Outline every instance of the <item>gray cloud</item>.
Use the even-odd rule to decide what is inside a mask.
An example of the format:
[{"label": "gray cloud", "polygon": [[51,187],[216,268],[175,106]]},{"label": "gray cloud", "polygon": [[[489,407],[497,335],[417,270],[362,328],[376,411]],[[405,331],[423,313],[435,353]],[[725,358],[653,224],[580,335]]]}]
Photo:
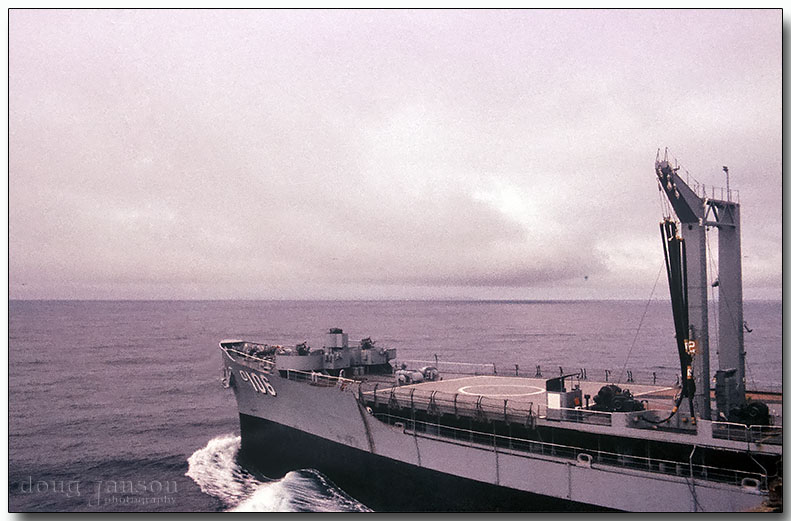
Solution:
[{"label": "gray cloud", "polygon": [[781,273],[781,32],[779,11],[329,11],[13,11],[9,23],[9,268],[12,297],[207,298],[494,296],[541,298],[646,297],[662,259],[656,226],[660,207],[653,177],[653,156],[658,146],[669,146],[693,175],[706,183],[723,184],[721,165],[728,164],[743,201],[746,295],[779,296]]}]

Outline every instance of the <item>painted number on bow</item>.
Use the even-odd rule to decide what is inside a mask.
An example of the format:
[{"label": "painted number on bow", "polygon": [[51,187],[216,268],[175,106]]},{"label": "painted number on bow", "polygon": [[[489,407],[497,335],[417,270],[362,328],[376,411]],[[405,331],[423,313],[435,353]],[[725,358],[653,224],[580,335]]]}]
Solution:
[{"label": "painted number on bow", "polygon": [[252,386],[254,390],[263,394],[269,394],[274,397],[277,393],[266,377],[255,373],[250,373],[240,369],[239,373],[242,380],[247,382]]}]

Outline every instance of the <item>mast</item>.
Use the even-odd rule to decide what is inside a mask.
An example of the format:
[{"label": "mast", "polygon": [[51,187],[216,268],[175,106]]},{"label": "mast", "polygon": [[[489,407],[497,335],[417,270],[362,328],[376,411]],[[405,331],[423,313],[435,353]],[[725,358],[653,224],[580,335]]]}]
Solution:
[{"label": "mast", "polygon": [[[673,168],[666,159],[661,161],[657,159],[655,169],[660,185],[672,207],[680,223],[679,231],[684,240],[686,253],[686,274],[688,321],[687,337],[676,341],[685,341],[686,346],[694,346],[691,350],[695,394],[693,399],[694,412],[697,416],[707,420],[711,419],[708,322],[707,273],[706,265],[705,203],[677,174],[677,168]],[[687,374],[682,374],[682,379],[686,378]]]},{"label": "mast", "polygon": [[718,249],[719,271],[718,281],[719,297],[719,353],[719,369],[717,373],[718,403],[718,410],[727,417],[733,408],[745,404],[746,383],[743,318],[742,276],[740,233],[740,204],[731,200],[731,194],[728,189],[725,200],[707,199],[708,209],[714,220],[705,222],[707,226],[715,226],[718,230]]},{"label": "mast", "polygon": [[727,180],[728,187],[723,199],[701,198],[681,178],[667,160],[666,154],[665,159],[656,161],[655,168],[659,183],[680,223],[680,233],[685,242],[687,271],[689,340],[695,341],[696,353],[692,355],[696,393],[694,403],[695,411],[704,419],[711,419],[710,392],[706,239],[706,227],[715,227],[718,231],[718,253],[719,275],[715,286],[719,288],[719,300],[718,363],[716,395],[718,413],[729,417],[732,411],[745,403],[745,362],[743,321],[741,248],[740,241],[740,204],[732,200],[727,167],[723,167]]}]

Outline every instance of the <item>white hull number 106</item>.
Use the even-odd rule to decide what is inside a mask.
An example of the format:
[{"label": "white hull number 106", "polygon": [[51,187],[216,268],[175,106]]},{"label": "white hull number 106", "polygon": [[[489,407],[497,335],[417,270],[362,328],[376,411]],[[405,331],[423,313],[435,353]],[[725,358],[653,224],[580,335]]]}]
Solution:
[{"label": "white hull number 106", "polygon": [[269,394],[274,397],[277,393],[266,377],[255,373],[249,373],[243,370],[239,370],[239,373],[242,380],[248,382],[252,386],[255,391],[265,394]]}]

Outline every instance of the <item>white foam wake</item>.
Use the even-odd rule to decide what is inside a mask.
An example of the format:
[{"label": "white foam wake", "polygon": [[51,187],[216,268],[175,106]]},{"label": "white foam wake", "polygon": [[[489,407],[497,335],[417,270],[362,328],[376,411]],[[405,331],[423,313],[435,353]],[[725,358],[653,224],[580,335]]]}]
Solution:
[{"label": "white foam wake", "polygon": [[188,458],[188,470],[185,474],[194,480],[203,492],[219,499],[228,507],[233,507],[251,495],[262,483],[236,463],[236,457],[241,444],[241,437],[230,434],[216,437],[210,440],[205,447],[198,450]]},{"label": "white foam wake", "polygon": [[188,458],[188,470],[185,474],[193,479],[203,492],[219,499],[227,509],[234,511],[283,512],[294,511],[368,511],[369,509],[346,494],[334,485],[317,470],[307,469],[289,472],[281,480],[261,481],[239,465],[235,460],[241,444],[241,436],[223,435],[210,440],[204,448],[198,450]]}]

